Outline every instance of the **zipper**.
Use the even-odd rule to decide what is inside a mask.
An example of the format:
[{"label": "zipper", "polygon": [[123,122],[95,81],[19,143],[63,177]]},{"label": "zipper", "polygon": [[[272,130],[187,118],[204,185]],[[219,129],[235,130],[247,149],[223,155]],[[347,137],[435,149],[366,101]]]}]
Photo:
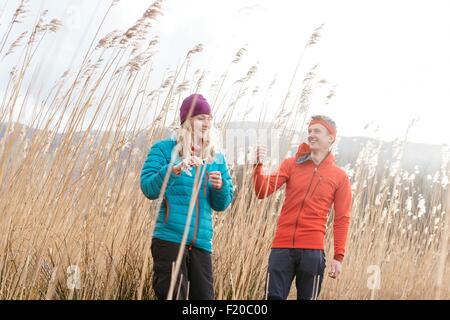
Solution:
[{"label": "zipper", "polygon": [[[330,153],[328,153],[326,157],[323,159],[319,165],[314,167],[314,171],[311,180],[304,198],[303,199],[302,204],[299,211],[298,212],[296,220],[296,222],[293,235],[293,246],[295,249],[295,240],[296,230],[299,222],[299,218],[303,209],[305,201],[307,197],[313,181],[314,177],[316,174],[318,169],[322,164],[328,157]],[[319,175],[319,181],[314,188],[312,193],[310,194],[313,195],[318,185],[321,181],[321,177]]]},{"label": "zipper", "polygon": [[[199,205],[198,196],[197,194],[196,205],[196,224],[194,230],[194,236],[192,241],[190,245],[189,246],[189,250],[193,250],[192,249],[196,241],[197,233],[199,225]],[[206,185],[207,181],[205,181],[204,184],[204,194],[206,198]],[[205,179],[207,175],[208,177],[208,171],[206,171]]]},{"label": "zipper", "polygon": [[322,178],[319,174],[318,179],[319,177],[319,181],[315,186],[311,193],[310,198],[314,195],[315,191],[316,190],[318,185],[321,183]]},{"label": "zipper", "polygon": [[301,212],[304,206],[305,201],[310,189],[312,182],[317,171],[317,167],[315,167],[314,170],[313,174],[311,179],[306,193],[303,199],[302,204],[299,211],[298,212],[296,220],[296,222],[293,235],[293,246],[295,249],[295,240],[296,230],[298,225],[298,221],[301,214]]}]

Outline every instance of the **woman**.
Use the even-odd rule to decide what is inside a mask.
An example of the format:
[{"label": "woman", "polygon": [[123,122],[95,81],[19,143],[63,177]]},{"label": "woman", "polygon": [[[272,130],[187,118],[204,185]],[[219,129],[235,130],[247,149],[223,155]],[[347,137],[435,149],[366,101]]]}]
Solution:
[{"label": "woman", "polygon": [[195,197],[195,202],[180,271],[172,298],[200,300],[214,300],[211,253],[213,232],[212,223],[212,210],[223,211],[230,205],[233,195],[232,181],[223,155],[215,152],[215,147],[211,139],[211,108],[203,96],[198,94],[193,94],[184,100],[180,109],[181,128],[178,132],[176,138],[158,141],[153,145],[143,166],[141,174],[141,190],[147,198],[153,200],[159,197],[167,170],[171,170],[163,201],[159,211],[153,236],[151,249],[153,260],[153,287],[158,299],[166,299],[168,295],[172,270],[176,260],[187,221],[191,197]]}]

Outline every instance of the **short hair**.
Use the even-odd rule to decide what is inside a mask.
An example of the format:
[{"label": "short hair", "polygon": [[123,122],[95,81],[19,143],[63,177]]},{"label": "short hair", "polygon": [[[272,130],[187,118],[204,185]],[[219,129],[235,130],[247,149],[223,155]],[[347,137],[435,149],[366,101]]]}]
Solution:
[{"label": "short hair", "polygon": [[337,132],[337,127],[335,121],[329,117],[324,115],[314,115],[310,118],[313,120],[322,120],[328,122]]}]

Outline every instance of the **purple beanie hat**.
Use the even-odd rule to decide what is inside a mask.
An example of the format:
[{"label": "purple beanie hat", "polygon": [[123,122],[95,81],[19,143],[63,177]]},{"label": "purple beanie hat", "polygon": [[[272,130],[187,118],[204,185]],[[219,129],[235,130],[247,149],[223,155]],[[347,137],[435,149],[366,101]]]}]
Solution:
[{"label": "purple beanie hat", "polygon": [[[182,125],[184,123],[188,116],[192,117],[201,114],[206,114],[211,115],[211,109],[209,104],[203,96],[199,94],[193,94],[186,98],[183,102],[180,109],[180,120]],[[192,110],[190,115],[190,109]]]}]

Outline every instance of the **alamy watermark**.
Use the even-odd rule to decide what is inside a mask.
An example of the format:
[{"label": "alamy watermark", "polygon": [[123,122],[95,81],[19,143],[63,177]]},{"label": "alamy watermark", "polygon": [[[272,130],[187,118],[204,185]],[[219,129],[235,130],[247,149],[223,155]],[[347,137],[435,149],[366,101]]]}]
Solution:
[{"label": "alamy watermark", "polygon": [[377,265],[369,265],[367,269],[367,274],[368,272],[369,276],[367,279],[367,288],[370,290],[376,290],[380,289],[381,285],[381,270],[379,266]]},{"label": "alamy watermark", "polygon": [[76,265],[72,265],[67,268],[67,275],[68,275],[66,283],[67,284],[67,288],[71,290],[77,289],[78,291],[81,287],[81,275],[80,268]]}]

